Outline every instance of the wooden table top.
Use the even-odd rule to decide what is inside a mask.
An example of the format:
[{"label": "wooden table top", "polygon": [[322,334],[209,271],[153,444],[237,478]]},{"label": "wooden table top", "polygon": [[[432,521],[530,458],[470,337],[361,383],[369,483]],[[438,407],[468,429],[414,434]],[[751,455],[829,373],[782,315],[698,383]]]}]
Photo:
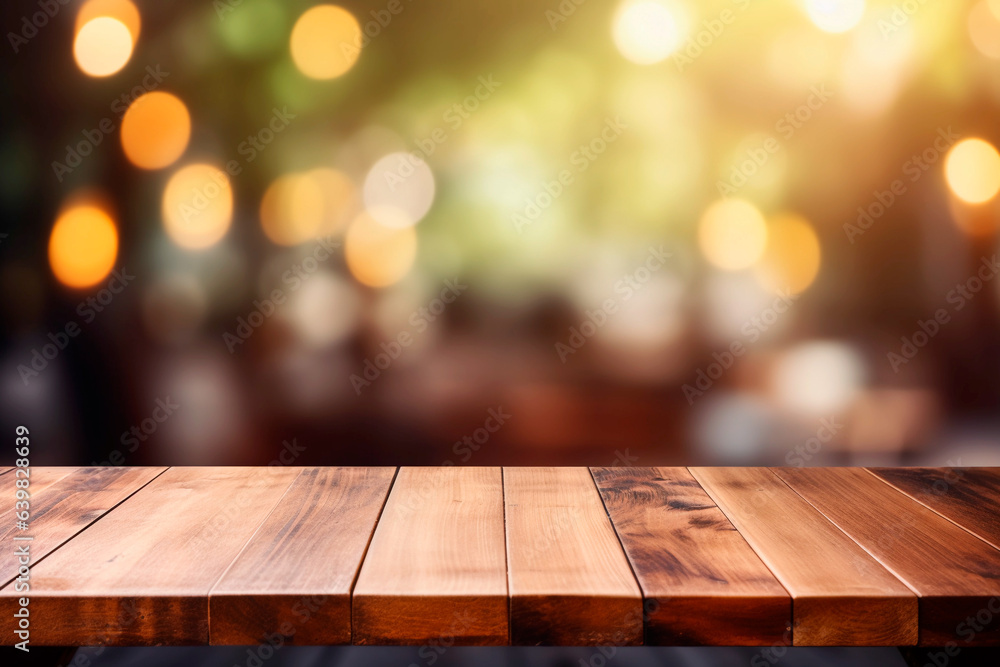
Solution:
[{"label": "wooden table top", "polygon": [[[15,526],[15,473],[0,471],[0,496],[9,500],[0,529],[0,610],[3,645],[17,643],[11,616],[29,597],[31,645],[180,645],[257,643],[391,645],[729,645],[1000,646],[1000,468],[605,468],[391,467],[35,468],[30,471],[30,522],[25,530]],[[18,546],[30,545],[29,581],[19,581]]]}]

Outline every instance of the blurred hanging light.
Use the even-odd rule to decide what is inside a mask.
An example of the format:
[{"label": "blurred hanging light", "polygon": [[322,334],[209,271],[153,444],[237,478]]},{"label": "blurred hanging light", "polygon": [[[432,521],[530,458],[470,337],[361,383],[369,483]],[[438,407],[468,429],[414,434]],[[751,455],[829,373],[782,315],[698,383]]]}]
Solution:
[{"label": "blurred hanging light", "polygon": [[[413,226],[424,217],[432,205],[435,194],[435,182],[433,174],[426,162],[414,155],[407,153],[392,153],[378,160],[369,172],[365,180],[363,193],[364,203],[374,217],[385,226]],[[381,214],[394,208],[395,213]]]},{"label": "blurred hanging light", "polygon": [[353,222],[346,233],[345,246],[346,261],[352,274],[359,282],[372,287],[383,287],[393,284],[403,277],[411,268],[416,256],[417,246],[417,238],[415,230],[408,226],[387,226],[382,224],[370,213],[366,211]]},{"label": "blurred hanging light", "polygon": [[646,65],[663,61],[682,44],[682,30],[678,20],[678,8],[658,0],[627,0],[618,10],[614,19],[613,30],[613,39],[618,49],[626,59],[638,64]]},{"label": "blurred hanging light", "polygon": [[180,246],[189,249],[201,249],[215,244],[224,236],[230,225],[233,207],[233,196],[228,176],[219,168],[206,164],[193,164],[182,168],[172,175],[164,191],[162,209],[165,228],[172,240]]},{"label": "blurred hanging light", "polygon": [[159,169],[174,163],[184,152],[188,144],[191,128],[190,116],[186,107],[182,101],[170,93],[156,91],[144,94],[134,100],[123,117],[121,128],[121,140],[124,152],[130,161],[138,167],[146,169]]},{"label": "blurred hanging light", "polygon": [[807,220],[797,215],[782,215],[768,222],[767,247],[756,268],[756,274],[763,285],[772,291],[786,290],[793,294],[801,293],[811,285],[818,273],[821,263],[821,247],[817,234]]},{"label": "blurred hanging light", "polygon": [[120,20],[102,15],[89,21],[77,31],[73,49],[76,62],[82,71],[89,76],[98,77],[108,76],[117,72],[129,61],[133,48],[133,38],[127,26]]},{"label": "blurred hanging light", "polygon": [[[1000,59],[1000,8],[993,8],[985,1],[977,4],[969,11],[967,25],[970,38],[977,50],[985,56],[994,59]],[[995,2],[997,6],[1000,2]]]},{"label": "blurred hanging light", "polygon": [[699,245],[704,255],[709,262],[720,269],[734,271],[749,267],[759,259],[764,251],[767,241],[767,226],[761,213],[748,201],[737,199],[728,199],[715,202],[704,213],[699,223],[698,230]]},{"label": "blurred hanging light", "polygon": [[970,138],[961,141],[951,148],[946,158],[945,171],[947,183],[954,194],[963,201],[972,204],[984,203],[994,197],[1000,189],[1000,154],[993,145],[979,138]]},{"label": "blurred hanging light", "polygon": [[813,23],[823,31],[831,33],[840,33],[845,32],[856,26],[861,20],[865,12],[866,6],[865,0],[805,0],[806,10]]},{"label": "blurred hanging light", "polygon": [[80,8],[77,14],[75,32],[79,32],[85,24],[96,18],[103,17],[109,17],[117,20],[124,24],[131,34],[133,45],[138,41],[141,28],[141,19],[139,9],[129,0],[87,0]]},{"label": "blurred hanging light", "polygon": [[70,287],[81,288],[92,286],[106,277],[112,269],[117,256],[118,244],[118,233],[114,222],[108,213],[93,204],[73,205],[60,214],[51,232],[48,249],[49,261],[54,274],[59,281]]},{"label": "blurred hanging light", "polygon": [[325,4],[312,7],[301,15],[293,27],[290,40],[290,48],[293,61],[303,74],[313,79],[331,79],[343,75],[354,65],[360,54],[362,34],[358,22],[350,12],[338,6]]}]

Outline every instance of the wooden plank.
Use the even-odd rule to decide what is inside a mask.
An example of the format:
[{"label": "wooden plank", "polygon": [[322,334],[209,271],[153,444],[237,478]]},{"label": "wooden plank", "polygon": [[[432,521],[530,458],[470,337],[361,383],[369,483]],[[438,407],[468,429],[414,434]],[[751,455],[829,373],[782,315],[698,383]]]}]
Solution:
[{"label": "wooden plank", "polygon": [[689,469],[793,598],[793,645],[893,646],[914,645],[917,641],[917,599],[913,592],[770,471],[762,468],[697,468]]},{"label": "wooden plank", "polygon": [[351,590],[395,474],[395,468],[335,468],[307,468],[294,482],[230,568],[212,590],[210,597],[210,639],[212,644],[255,644],[280,634],[284,644],[313,645],[349,644],[351,640]]},{"label": "wooden plank", "polygon": [[[215,468],[171,468],[31,569],[31,645],[103,645],[206,644],[208,640],[208,593],[301,469],[219,467]],[[0,614],[10,619],[18,597],[10,585],[0,592]],[[3,642],[12,641],[11,624],[4,625]]]},{"label": "wooden plank", "polygon": [[871,468],[871,472],[914,499],[966,529],[995,547],[1000,549],[1000,468]]},{"label": "wooden plank", "polygon": [[413,645],[436,642],[472,645],[502,645],[508,643],[507,594],[504,539],[503,490],[500,468],[451,467],[429,468],[400,468],[361,569],[353,595],[354,644]]},{"label": "wooden plank", "polygon": [[[919,595],[920,644],[933,646],[962,641],[963,645],[1000,646],[1000,551],[892,487],[862,468],[786,468],[774,470],[777,475],[904,582]],[[975,630],[972,640],[964,636],[971,627],[967,620],[983,611],[991,617],[991,622]]]},{"label": "wooden plank", "polygon": [[609,519],[589,470],[585,468],[504,468],[504,486],[510,603],[511,642],[515,645],[639,645],[643,638],[641,592]]},{"label": "wooden plank", "polygon": [[[0,498],[6,499],[0,507],[0,543],[4,552],[0,559],[0,564],[8,559],[15,551],[13,536],[19,532],[14,528],[16,521],[15,493],[18,481],[24,479],[26,473],[28,481],[29,502],[32,503],[49,487],[79,469],[74,467],[30,467],[27,473],[23,472],[0,477]],[[0,570],[0,588],[10,583],[9,570]],[[30,529],[27,534],[31,534]]]},{"label": "wooden plank", "polygon": [[[32,467],[28,469],[29,492],[33,497],[60,480],[81,468],[75,467],[49,467]],[[24,473],[5,475],[0,479],[0,492],[5,497],[13,500],[17,479],[24,479]],[[0,511],[9,512],[13,517],[13,505],[5,503],[0,509]],[[5,523],[9,523],[7,515],[2,519]]]},{"label": "wooden plank", "polygon": [[603,501],[645,596],[645,645],[697,645],[764,646],[791,642],[791,598],[711,498],[685,468],[597,468],[591,469]]},{"label": "wooden plank", "polygon": [[[27,535],[31,537],[29,548],[32,565],[36,564],[79,532],[162,473],[166,468],[125,468],[89,467],[70,470],[68,474],[62,475],[58,472],[46,476],[47,469],[33,468],[30,489],[30,521],[28,530],[20,531],[15,527],[13,519],[0,524],[0,542],[6,546],[0,553],[0,586],[5,586],[16,578],[19,566],[13,537]],[[51,484],[41,484],[42,489],[36,490],[39,478],[46,481],[51,477],[58,477]],[[12,490],[6,497],[11,499],[12,512],[14,494]]]}]

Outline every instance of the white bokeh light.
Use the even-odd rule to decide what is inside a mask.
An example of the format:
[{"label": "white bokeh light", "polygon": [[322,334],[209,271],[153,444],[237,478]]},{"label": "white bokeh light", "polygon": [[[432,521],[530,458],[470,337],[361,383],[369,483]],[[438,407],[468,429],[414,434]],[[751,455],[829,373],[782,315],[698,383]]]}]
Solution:
[{"label": "white bokeh light", "polygon": [[682,44],[682,32],[675,9],[662,2],[655,0],[631,0],[620,7],[615,17],[613,27],[613,36],[615,44],[625,58],[635,63],[645,65],[657,63],[665,59]]},{"label": "white bokeh light", "polygon": [[865,12],[866,6],[865,0],[806,0],[805,4],[808,15],[814,24],[823,31],[831,33],[842,33],[854,28],[861,20]]},{"label": "white bokeh light", "polygon": [[[364,204],[374,218],[384,225],[391,227],[410,226],[414,225],[424,217],[433,203],[435,194],[435,179],[429,166],[417,156],[407,153],[392,153],[378,160],[369,172],[365,180],[363,191]],[[403,215],[382,214],[392,208]]]},{"label": "white bokeh light", "polygon": [[777,399],[783,406],[797,412],[813,415],[825,415],[836,414],[849,406],[865,382],[865,364],[859,353],[852,347],[844,343],[829,341],[813,341],[796,346],[782,356],[775,366],[773,377],[774,391]]}]

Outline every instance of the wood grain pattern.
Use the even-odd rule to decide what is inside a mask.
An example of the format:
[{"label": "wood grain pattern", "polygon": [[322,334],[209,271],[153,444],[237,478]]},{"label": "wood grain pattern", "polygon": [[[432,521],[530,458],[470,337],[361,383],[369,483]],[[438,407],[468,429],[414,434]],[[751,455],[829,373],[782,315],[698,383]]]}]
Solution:
[{"label": "wood grain pattern", "polygon": [[692,473],[793,597],[793,645],[895,646],[915,644],[917,640],[917,598],[908,588],[770,471],[762,468],[690,468]]},{"label": "wood grain pattern", "polygon": [[791,598],[719,508],[685,468],[593,468],[592,472],[610,517],[643,591],[646,616],[645,644],[650,645],[704,645],[759,646],[791,642]]},{"label": "wood grain pattern", "polygon": [[914,499],[961,526],[997,548],[1000,548],[1000,468],[871,468],[871,472]]},{"label": "wood grain pattern", "polygon": [[351,590],[395,474],[395,468],[307,468],[298,477],[210,594],[211,644],[257,644],[277,634],[285,644],[310,645],[348,644],[351,640]]},{"label": "wood grain pattern", "polygon": [[[36,564],[79,532],[162,473],[166,468],[140,468],[95,467],[74,469],[68,468],[59,471],[70,471],[65,474],[58,472],[48,473],[53,469],[35,468],[30,489],[30,529],[22,532],[16,529],[12,518],[0,524],[0,543],[5,546],[0,553],[0,586],[7,586],[17,575],[19,565],[13,538],[18,535],[31,535],[30,554],[32,564]],[[2,494],[13,502],[14,492]]]},{"label": "wood grain pattern", "polygon": [[[1000,551],[892,487],[862,468],[784,468],[775,470],[776,474],[917,593],[920,597],[920,645],[942,646],[951,641],[980,646],[1000,646]],[[975,631],[971,641],[963,636],[971,627],[967,620],[985,609],[992,621]],[[997,613],[989,611],[992,600]]]},{"label": "wood grain pattern", "polygon": [[[171,468],[31,569],[32,645],[103,645],[204,644],[208,642],[208,592],[291,483],[300,469],[222,468]],[[18,596],[9,585],[0,592],[0,614],[10,619]],[[3,642],[11,642],[11,624],[3,624]]]},{"label": "wood grain pattern", "polygon": [[629,564],[607,515],[593,479],[586,468],[504,468],[504,484],[510,601],[511,642],[515,645],[636,645],[642,643],[642,596]]},{"label": "wood grain pattern", "polygon": [[464,467],[415,468],[400,468],[374,534],[353,593],[354,644],[418,645],[428,644],[502,645],[508,643],[507,592],[504,538],[503,492],[501,469]]}]

